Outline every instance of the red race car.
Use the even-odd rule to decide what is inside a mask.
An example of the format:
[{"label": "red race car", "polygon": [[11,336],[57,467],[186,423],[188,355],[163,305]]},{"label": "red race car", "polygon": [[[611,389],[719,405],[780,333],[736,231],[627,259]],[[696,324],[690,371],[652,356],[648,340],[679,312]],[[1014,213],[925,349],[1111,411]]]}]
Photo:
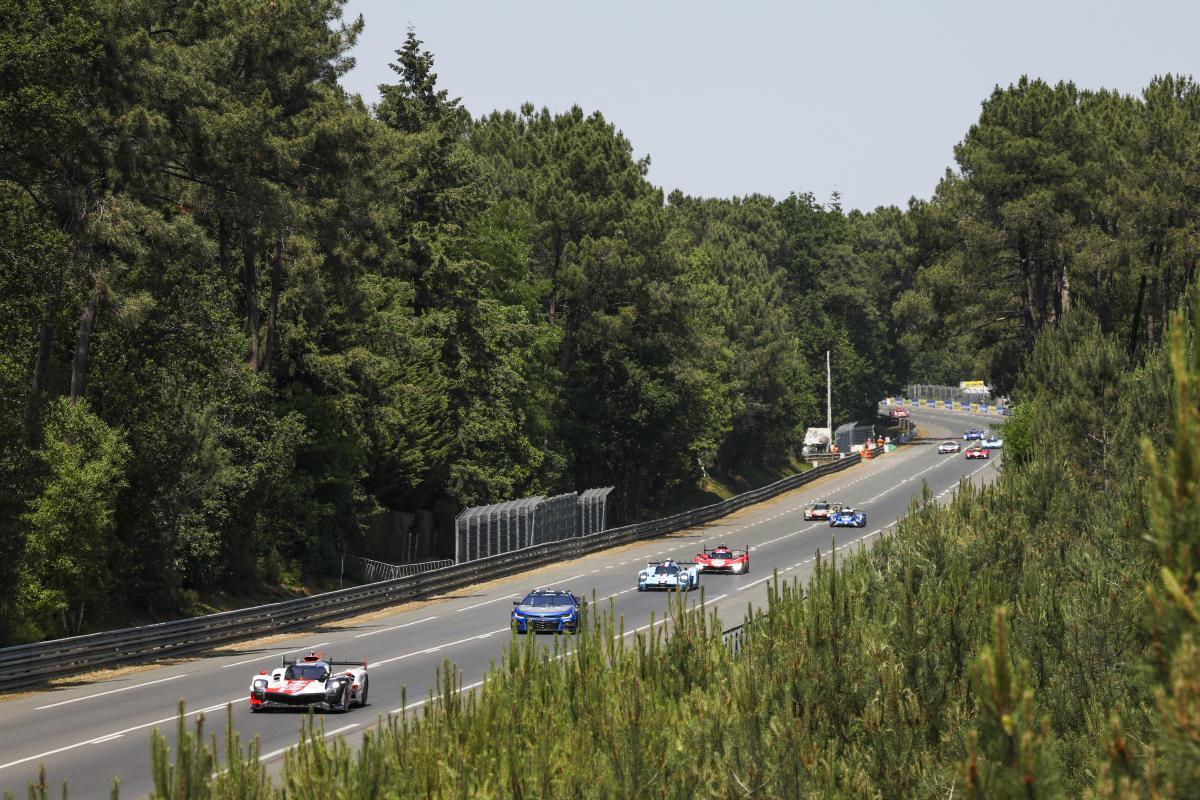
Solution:
[{"label": "red race car", "polygon": [[748,574],[750,565],[748,548],[740,550],[734,550],[722,544],[714,548],[704,548],[702,552],[694,557],[693,562],[700,567],[700,573],[717,573]]},{"label": "red race car", "polygon": [[988,459],[990,455],[990,451],[989,449],[977,446],[966,450],[965,457],[967,459]]},{"label": "red race car", "polygon": [[896,419],[907,418],[911,416],[909,411],[907,409],[900,407],[902,408],[896,408],[891,410],[891,417]]}]

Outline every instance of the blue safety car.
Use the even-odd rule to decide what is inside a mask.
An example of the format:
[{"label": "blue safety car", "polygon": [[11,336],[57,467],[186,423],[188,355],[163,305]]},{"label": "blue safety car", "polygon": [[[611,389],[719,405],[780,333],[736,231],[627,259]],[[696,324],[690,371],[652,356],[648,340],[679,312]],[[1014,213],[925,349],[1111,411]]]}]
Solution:
[{"label": "blue safety car", "polygon": [[829,521],[830,527],[865,527],[866,523],[866,514],[864,511],[851,508],[843,508],[829,516]]},{"label": "blue safety car", "polygon": [[576,632],[579,628],[583,603],[582,599],[565,590],[538,589],[531,592],[522,600],[514,602],[514,607],[511,613],[511,623],[514,630],[519,633],[535,632]]}]

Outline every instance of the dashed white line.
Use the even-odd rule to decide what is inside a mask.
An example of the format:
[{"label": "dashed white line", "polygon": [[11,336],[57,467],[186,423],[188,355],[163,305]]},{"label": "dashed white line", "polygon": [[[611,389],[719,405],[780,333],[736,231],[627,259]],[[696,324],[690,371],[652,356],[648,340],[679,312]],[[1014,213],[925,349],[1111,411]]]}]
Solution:
[{"label": "dashed white line", "polygon": [[485,639],[495,634],[509,631],[510,627],[503,628],[477,635],[470,636],[462,639],[434,646],[387,659],[378,660],[373,662],[371,666],[376,667],[415,656],[437,652],[445,648],[476,640]]},{"label": "dashed white line", "polygon": [[[418,620],[354,635],[354,638],[361,638],[406,628],[411,626],[437,619],[437,615]],[[498,598],[502,600],[507,598]],[[490,603],[495,601],[486,601]],[[460,611],[467,609],[459,609]],[[472,608],[477,606],[470,606]],[[477,605],[483,605],[482,603]]]},{"label": "dashed white line", "polygon": [[44,710],[54,708],[65,705],[123,692],[172,681],[186,676],[191,673],[184,673],[174,676],[111,690],[40,706],[36,707],[35,710]]},{"label": "dashed white line", "polygon": [[269,659],[279,658],[281,653],[291,651],[310,650],[314,650],[319,647],[330,645],[330,641],[306,645],[305,647],[293,647],[281,648],[278,652],[268,655],[263,655],[248,659],[219,666],[218,669],[223,669],[257,662]]},{"label": "dashed white line", "polygon": [[[294,744],[262,755],[258,758],[260,762],[265,762],[278,756],[283,754],[298,746]],[[352,723],[324,733],[324,738],[328,738],[338,734],[343,733],[359,726],[362,723]]]}]

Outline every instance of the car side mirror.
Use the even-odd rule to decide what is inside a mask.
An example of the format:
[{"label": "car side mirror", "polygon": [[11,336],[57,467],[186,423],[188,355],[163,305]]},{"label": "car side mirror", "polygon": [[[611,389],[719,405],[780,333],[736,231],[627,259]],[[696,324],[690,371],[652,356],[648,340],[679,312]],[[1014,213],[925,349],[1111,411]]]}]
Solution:
[{"label": "car side mirror", "polygon": [[520,605],[520,601],[518,600],[514,600],[512,604],[515,606],[516,606]]}]

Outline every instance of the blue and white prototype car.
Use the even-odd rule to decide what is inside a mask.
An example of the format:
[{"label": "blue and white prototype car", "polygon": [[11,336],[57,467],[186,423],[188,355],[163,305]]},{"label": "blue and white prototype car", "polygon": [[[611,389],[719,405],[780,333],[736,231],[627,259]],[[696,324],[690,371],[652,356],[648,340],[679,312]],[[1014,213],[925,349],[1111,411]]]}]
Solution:
[{"label": "blue and white prototype car", "polygon": [[638,574],[637,590],[642,591],[658,589],[688,591],[699,588],[700,582],[700,566],[695,564],[683,566],[672,560],[659,562],[652,561]]},{"label": "blue and white prototype car", "polygon": [[964,432],[963,439],[966,440],[982,440],[986,433],[981,429],[969,429]]},{"label": "blue and white prototype car", "polygon": [[849,508],[843,508],[830,516],[830,527],[865,527],[866,523],[866,515],[865,511]]},{"label": "blue and white prototype car", "polygon": [[583,602],[580,598],[565,590],[538,589],[531,592],[522,600],[514,602],[514,607],[511,613],[511,625],[517,633],[537,632],[578,632]]},{"label": "blue and white prototype car", "polygon": [[998,449],[1002,448],[1003,441],[1000,437],[993,435],[988,435],[983,438],[982,443],[983,447],[991,449],[992,448]]}]

